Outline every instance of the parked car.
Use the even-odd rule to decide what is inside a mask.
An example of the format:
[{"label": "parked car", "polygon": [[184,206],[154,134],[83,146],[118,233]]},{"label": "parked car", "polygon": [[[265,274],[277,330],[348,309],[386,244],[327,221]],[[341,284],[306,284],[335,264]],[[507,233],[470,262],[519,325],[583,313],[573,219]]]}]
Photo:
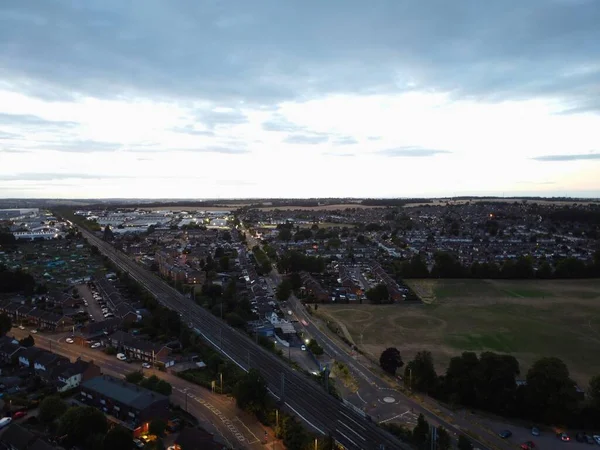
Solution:
[{"label": "parked car", "polygon": [[562,432],[564,433],[557,433],[557,437],[562,441],[564,442],[568,442],[571,440],[569,436],[566,432]]},{"label": "parked car", "polygon": [[18,411],[14,413],[12,418],[13,420],[21,418],[27,415],[27,412],[25,411]]},{"label": "parked car", "polygon": [[534,442],[532,441],[527,441],[523,443],[520,446],[522,450],[531,450],[535,448],[536,447]]},{"label": "parked car", "polygon": [[512,436],[512,432],[509,430],[504,430],[500,432],[499,433],[499,437],[506,439]]},{"label": "parked car", "polygon": [[36,334],[38,333],[38,330],[37,329],[33,329],[32,328],[31,333]]},{"label": "parked car", "polygon": [[92,344],[91,347],[92,348],[94,349],[99,348],[101,347],[101,343],[97,342],[96,342]]},{"label": "parked car", "polygon": [[142,367],[146,369],[150,369],[152,367],[149,363],[145,362],[143,364],[142,362]]},{"label": "parked car", "polygon": [[74,342],[73,338],[72,338],[69,337],[65,339],[66,343],[71,344],[75,343]]},{"label": "parked car", "polygon": [[121,361],[126,361],[127,359],[126,355],[122,353],[119,353],[115,356]]},{"label": "parked car", "polygon": [[600,435],[593,435],[593,438],[595,442],[599,445],[600,445]]},{"label": "parked car", "polygon": [[145,444],[140,440],[138,439],[134,439],[133,442],[136,447],[141,449],[142,448],[143,448]]},{"label": "parked car", "polygon": [[25,330],[25,327],[23,325],[19,325],[18,329],[19,328],[21,330]]},{"label": "parked car", "polygon": [[532,435],[535,436],[540,436],[540,430],[536,427],[532,427],[531,432]]},{"label": "parked car", "polygon": [[301,349],[302,351],[306,351],[306,347],[303,343],[303,345],[301,345]]},{"label": "parked car", "polygon": [[585,440],[587,444],[589,444],[593,445],[595,441],[592,437],[592,436],[586,434],[585,436]]}]

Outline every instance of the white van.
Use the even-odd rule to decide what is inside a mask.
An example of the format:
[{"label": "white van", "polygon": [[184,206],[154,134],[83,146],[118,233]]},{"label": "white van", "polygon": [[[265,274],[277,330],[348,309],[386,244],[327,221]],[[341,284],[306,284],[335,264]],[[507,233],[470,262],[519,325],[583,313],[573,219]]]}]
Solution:
[{"label": "white van", "polygon": [[123,353],[119,353],[115,356],[121,361],[125,361],[127,358],[125,354]]},{"label": "white van", "polygon": [[8,417],[5,417],[0,420],[0,429],[1,429],[7,426],[12,422],[12,418]]}]

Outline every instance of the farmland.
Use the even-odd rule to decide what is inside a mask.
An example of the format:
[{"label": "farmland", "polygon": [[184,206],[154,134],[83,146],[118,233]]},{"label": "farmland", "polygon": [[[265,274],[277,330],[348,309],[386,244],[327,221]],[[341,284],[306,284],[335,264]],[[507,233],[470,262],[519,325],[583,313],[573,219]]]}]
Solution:
[{"label": "farmland", "polygon": [[450,358],[464,351],[490,351],[513,354],[520,361],[523,378],[531,363],[542,356],[557,356],[564,360],[570,368],[572,377],[582,386],[586,386],[591,376],[600,373],[600,361],[595,356],[600,349],[600,283],[596,280],[509,281],[505,280],[413,280],[408,283],[421,295],[425,303],[421,305],[323,305],[319,311],[345,326],[356,344],[376,360],[382,350],[389,346],[397,347],[405,360],[411,359],[418,350],[432,351],[438,373],[443,373]]}]

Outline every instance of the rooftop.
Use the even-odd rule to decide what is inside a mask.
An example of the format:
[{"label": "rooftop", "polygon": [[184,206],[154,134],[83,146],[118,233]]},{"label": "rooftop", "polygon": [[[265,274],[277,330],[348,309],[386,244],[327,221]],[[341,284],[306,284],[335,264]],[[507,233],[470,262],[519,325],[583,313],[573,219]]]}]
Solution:
[{"label": "rooftop", "polygon": [[153,392],[149,390],[116,378],[106,375],[96,377],[92,378],[82,383],[83,388],[94,391],[106,397],[111,398],[125,405],[141,410],[146,408],[156,402],[167,398],[166,396]]}]

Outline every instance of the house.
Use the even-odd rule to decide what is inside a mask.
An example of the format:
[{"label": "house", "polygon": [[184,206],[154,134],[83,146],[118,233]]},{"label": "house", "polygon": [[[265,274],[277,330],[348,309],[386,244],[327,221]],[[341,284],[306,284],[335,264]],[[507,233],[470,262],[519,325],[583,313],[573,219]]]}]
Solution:
[{"label": "house", "polygon": [[33,369],[36,358],[40,357],[45,351],[36,347],[30,347],[25,349],[21,352],[19,352],[18,357],[18,361],[20,366],[31,368]]},{"label": "house", "polygon": [[173,364],[168,357],[171,353],[172,349],[165,345],[138,338],[128,333],[119,330],[109,336],[108,339],[111,345],[124,353],[130,358],[153,363],[161,363],[167,367]]},{"label": "house", "polygon": [[0,339],[0,362],[11,363],[13,359],[24,347],[21,347],[18,341],[14,338],[6,336],[2,336]]},{"label": "house", "polygon": [[49,377],[56,386],[58,392],[63,392],[78,387],[82,382],[97,376],[101,375],[101,369],[93,361],[87,362],[79,359],[74,362],[58,366],[53,369]]},{"label": "house", "polygon": [[53,369],[59,366],[70,363],[69,359],[60,355],[55,354],[46,350],[42,350],[42,352],[36,355],[33,361],[33,369],[35,370],[36,374],[40,376],[43,380],[47,382],[51,381],[50,376]]},{"label": "house", "polygon": [[213,435],[202,429],[196,428],[184,428],[179,434],[175,441],[175,445],[174,446],[175,450],[221,450],[227,448],[216,442]]},{"label": "house", "polygon": [[95,407],[114,418],[117,422],[138,434],[147,431],[150,422],[156,419],[167,420],[169,416],[169,397],[107,375],[100,375],[87,380],[81,383],[80,402]]},{"label": "house", "polygon": [[0,445],[7,450],[50,450],[55,449],[55,447],[47,443],[20,425],[13,423],[5,430],[0,438]]}]

